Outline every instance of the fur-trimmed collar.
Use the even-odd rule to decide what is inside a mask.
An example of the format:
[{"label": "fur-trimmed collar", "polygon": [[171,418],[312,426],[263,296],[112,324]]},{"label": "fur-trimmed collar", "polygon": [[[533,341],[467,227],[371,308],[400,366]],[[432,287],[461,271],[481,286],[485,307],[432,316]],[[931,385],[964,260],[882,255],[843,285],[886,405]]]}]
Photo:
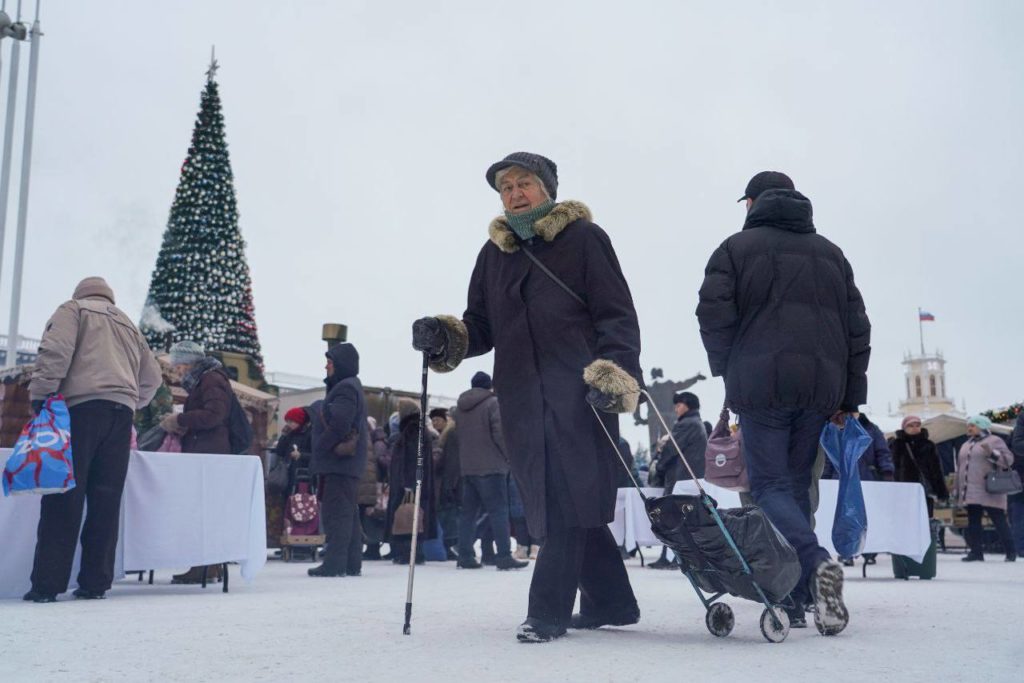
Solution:
[{"label": "fur-trimmed collar", "polygon": [[[588,207],[578,201],[570,200],[556,204],[549,214],[535,223],[534,229],[538,236],[547,242],[551,242],[571,223],[580,219],[591,221],[592,215]],[[518,240],[504,216],[499,216],[490,223],[489,230],[490,239],[502,252],[513,253],[519,249]]]}]

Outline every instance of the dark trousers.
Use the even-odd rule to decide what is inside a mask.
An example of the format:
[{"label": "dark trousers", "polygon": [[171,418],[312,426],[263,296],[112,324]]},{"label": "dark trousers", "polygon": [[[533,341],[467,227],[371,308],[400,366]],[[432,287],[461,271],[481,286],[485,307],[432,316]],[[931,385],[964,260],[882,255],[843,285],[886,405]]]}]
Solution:
[{"label": "dark trousers", "polygon": [[507,489],[507,474],[491,474],[489,475],[467,475],[462,478],[462,498],[459,522],[459,558],[474,557],[473,544],[476,537],[476,523],[481,511],[486,513],[489,526],[496,548],[497,558],[510,557],[510,528]]},{"label": "dark trousers", "polygon": [[752,498],[798,553],[802,570],[801,580],[793,594],[795,600],[807,602],[808,597],[807,582],[817,565],[831,556],[819,543],[810,522],[811,512],[810,490],[820,434],[829,416],[823,413],[809,410],[760,409],[743,411],[740,416],[743,439],[743,453],[749,476]]},{"label": "dark trousers", "polygon": [[[112,585],[116,546],[118,538],[120,506],[129,460],[133,410],[115,402],[96,400],[70,407],[72,457],[76,486],[66,493],[43,495],[31,581],[33,590],[46,594],[58,594],[67,591],[75,551],[80,533],[82,552],[78,583],[82,589],[99,592],[109,590]],[[87,503],[89,509],[82,526],[83,507]]]},{"label": "dark trousers", "polygon": [[636,600],[621,555],[608,526],[587,529],[578,527],[554,529],[549,525],[549,531],[537,558],[529,593],[528,616],[562,626],[567,626],[571,617],[578,589],[580,593],[580,611],[584,614],[615,614],[636,608]]},{"label": "dark trousers", "polygon": [[324,555],[324,566],[331,571],[356,574],[361,571],[363,543],[358,501],[359,478],[340,475],[327,474],[322,476],[321,518],[326,535],[327,546]]},{"label": "dark trousers", "polygon": [[459,517],[460,513],[459,502],[452,500],[446,500],[443,494],[437,510],[438,520],[441,526],[443,542],[446,548],[450,548],[458,545],[459,531]]},{"label": "dark trousers", "polygon": [[607,524],[594,528],[580,528],[575,521],[575,514],[569,511],[564,471],[548,456],[546,464],[547,484],[545,492],[547,533],[536,561],[529,593],[528,616],[563,627],[568,627],[578,590],[580,594],[580,611],[586,615],[615,614],[636,608],[636,601],[620,551]]},{"label": "dark trousers", "polygon": [[1024,494],[1017,494],[1008,498],[1008,507],[1012,536],[1014,540],[1015,548],[1018,554],[1024,555]]},{"label": "dark trousers", "polygon": [[967,504],[968,525],[965,535],[965,539],[970,549],[970,555],[982,556],[984,548],[982,518],[983,514],[987,514],[991,520],[1007,554],[1015,553],[1012,537],[1005,513],[1002,509],[972,504]]}]

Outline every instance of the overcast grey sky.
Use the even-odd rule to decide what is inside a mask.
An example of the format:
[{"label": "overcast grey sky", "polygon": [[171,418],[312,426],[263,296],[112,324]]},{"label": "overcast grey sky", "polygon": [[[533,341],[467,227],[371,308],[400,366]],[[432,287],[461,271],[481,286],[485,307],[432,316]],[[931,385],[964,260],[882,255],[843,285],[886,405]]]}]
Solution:
[{"label": "overcast grey sky", "polygon": [[[745,210],[735,202],[753,172],[782,169],[814,203],[817,229],[846,250],[874,325],[869,407],[878,416],[903,395],[902,353],[917,346],[917,306],[937,316],[926,328],[926,343],[946,352],[950,393],[976,411],[1022,399],[1020,187],[1024,171],[1024,2],[532,2],[308,2],[45,0],[22,333],[38,337],[48,316],[84,275],[106,275],[131,315],[140,313],[197,110],[211,43],[217,46],[227,133],[254,287],[257,320],[268,369],[318,376],[322,366],[321,322],[346,322],[361,353],[364,383],[416,389],[419,359],[409,346],[409,323],[419,315],[463,311],[470,270],[500,201],[482,178],[488,164],[514,150],[547,154],[560,166],[559,198],[584,200],[611,236],[636,300],[644,342],[643,363],[677,379],[708,368],[693,314],[704,265],[713,248],[742,225]],[[454,374],[430,377],[433,390],[457,396],[475,370],[492,366],[489,357],[468,361]],[[0,286],[0,329],[7,329],[13,237],[10,230]],[[697,387],[712,417],[723,393],[719,379]]]}]

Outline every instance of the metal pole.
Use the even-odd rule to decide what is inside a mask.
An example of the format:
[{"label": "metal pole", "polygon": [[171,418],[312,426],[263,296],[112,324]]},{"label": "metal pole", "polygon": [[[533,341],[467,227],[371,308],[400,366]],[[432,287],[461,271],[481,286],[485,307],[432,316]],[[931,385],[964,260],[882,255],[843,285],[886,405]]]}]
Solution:
[{"label": "metal pole", "polygon": [[16,365],[17,353],[22,281],[30,179],[33,134],[40,37],[42,35],[38,18],[38,2],[37,4],[37,17],[32,26],[31,37],[25,120],[24,140],[22,154],[22,168],[13,281],[10,323],[8,331],[8,363],[13,358]]},{"label": "metal pole", "polygon": [[919,306],[918,310],[919,324],[920,345],[922,358],[925,356],[925,349],[923,341],[923,322],[921,314],[922,310]]},{"label": "metal pole", "polygon": [[[17,87],[20,58],[20,42],[16,39],[12,41],[10,70],[6,116],[6,121],[3,140],[3,153],[0,169],[0,273],[2,271],[9,192],[14,128],[16,115]],[[14,361],[9,363],[14,366]]]}]

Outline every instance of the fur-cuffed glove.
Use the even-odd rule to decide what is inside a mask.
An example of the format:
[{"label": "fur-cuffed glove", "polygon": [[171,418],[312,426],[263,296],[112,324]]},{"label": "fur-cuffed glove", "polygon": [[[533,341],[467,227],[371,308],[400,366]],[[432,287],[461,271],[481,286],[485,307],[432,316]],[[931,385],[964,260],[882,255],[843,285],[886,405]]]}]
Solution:
[{"label": "fur-cuffed glove", "polygon": [[631,413],[635,411],[640,399],[640,386],[636,379],[612,361],[600,359],[590,364],[584,371],[583,379],[590,389],[586,398],[589,403],[599,410],[612,413]]},{"label": "fur-cuffed glove", "polygon": [[427,354],[430,368],[437,372],[444,373],[455,369],[465,357],[468,350],[469,339],[467,327],[460,319],[447,315],[420,318],[414,322],[412,330],[413,348]]}]

